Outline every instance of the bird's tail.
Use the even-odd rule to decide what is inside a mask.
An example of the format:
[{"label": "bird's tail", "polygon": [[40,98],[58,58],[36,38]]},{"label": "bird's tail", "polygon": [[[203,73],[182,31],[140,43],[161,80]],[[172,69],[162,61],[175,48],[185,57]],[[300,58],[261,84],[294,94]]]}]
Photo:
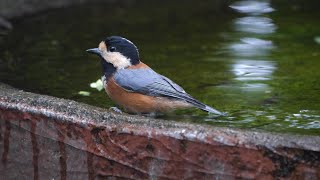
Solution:
[{"label": "bird's tail", "polygon": [[183,100],[189,103],[195,107],[207,112],[219,115],[220,116],[225,116],[228,114],[219,111],[199,101],[194,98],[188,94],[186,93],[181,93],[179,94],[167,92],[167,95],[173,97]]},{"label": "bird's tail", "polygon": [[216,114],[222,116],[226,116],[226,113],[222,112],[219,111],[207,105],[205,105],[205,108],[199,108],[210,113]]},{"label": "bird's tail", "polygon": [[204,111],[215,114],[222,116],[226,116],[228,114],[219,111],[199,101],[195,99],[189,95],[187,93],[187,96],[184,96],[184,100],[196,107]]}]

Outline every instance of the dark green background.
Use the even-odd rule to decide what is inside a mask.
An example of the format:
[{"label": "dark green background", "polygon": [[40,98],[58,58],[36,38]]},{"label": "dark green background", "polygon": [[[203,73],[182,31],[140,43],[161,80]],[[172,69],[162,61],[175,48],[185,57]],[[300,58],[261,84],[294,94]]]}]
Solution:
[{"label": "dark green background", "polygon": [[[133,41],[139,48],[142,60],[158,72],[168,77],[183,86],[185,90],[196,98],[221,111],[228,112],[230,116],[217,118],[197,110],[182,111],[158,116],[161,118],[232,127],[264,129],[265,130],[320,135],[320,44],[315,43],[314,38],[320,35],[320,18],[319,3],[315,1],[295,1],[291,2],[281,1],[270,5],[276,10],[272,13],[257,15],[238,13],[230,8],[220,10],[213,1],[145,1],[139,1],[135,3],[126,3],[83,5],[65,9],[53,10],[30,17],[15,20],[14,29],[6,36],[1,38],[0,45],[0,80],[13,86],[28,91],[71,99],[106,108],[114,105],[103,91],[99,92],[89,87],[90,83],[95,81],[102,76],[99,58],[86,53],[86,49],[96,47],[101,40],[110,35],[121,35]],[[273,24],[276,28],[274,33],[257,34],[239,31],[234,24],[240,19],[247,16],[265,17],[272,19]],[[266,76],[267,80],[261,80],[259,76],[253,76],[253,80],[245,81],[238,79],[247,75],[238,76],[234,73],[236,65],[247,60],[256,61],[255,68],[250,73],[261,73],[259,66],[260,62],[267,63],[270,68]],[[244,49],[255,55],[245,55],[231,47],[238,44],[245,38],[257,38],[266,40],[274,44],[269,48],[263,46],[259,49]],[[78,91],[90,91],[92,96],[86,97],[78,95]]]}]

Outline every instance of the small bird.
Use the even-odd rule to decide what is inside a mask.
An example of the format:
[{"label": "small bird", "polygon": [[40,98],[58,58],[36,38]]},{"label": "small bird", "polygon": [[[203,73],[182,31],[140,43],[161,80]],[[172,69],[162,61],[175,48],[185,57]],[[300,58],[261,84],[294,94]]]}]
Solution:
[{"label": "small bird", "polygon": [[103,69],[103,74],[102,79],[104,86],[106,92],[111,99],[119,105],[123,107],[127,112],[139,114],[163,112],[177,109],[195,107],[207,112],[220,115],[224,115],[224,113],[220,112],[209,106],[197,100],[187,93],[186,93],[184,89],[165,76],[158,74],[147,65],[140,61],[139,52],[136,46],[129,40],[119,36],[110,36],[100,43],[97,48],[88,49],[87,52],[95,54],[99,56],[101,60]]}]

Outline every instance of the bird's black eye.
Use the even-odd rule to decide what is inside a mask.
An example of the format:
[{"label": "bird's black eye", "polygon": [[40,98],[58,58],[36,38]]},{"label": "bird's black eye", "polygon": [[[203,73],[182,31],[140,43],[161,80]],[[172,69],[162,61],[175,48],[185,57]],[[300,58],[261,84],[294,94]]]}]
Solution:
[{"label": "bird's black eye", "polygon": [[110,52],[114,52],[116,49],[117,48],[113,46],[112,45],[109,49]]}]

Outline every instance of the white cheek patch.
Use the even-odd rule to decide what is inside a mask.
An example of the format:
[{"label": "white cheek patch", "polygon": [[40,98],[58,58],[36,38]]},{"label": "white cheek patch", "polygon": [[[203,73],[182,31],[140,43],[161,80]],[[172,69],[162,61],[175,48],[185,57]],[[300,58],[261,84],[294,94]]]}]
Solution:
[{"label": "white cheek patch", "polygon": [[104,59],[105,60],[110,63],[113,64],[114,67],[118,69],[123,69],[128,67],[132,65],[130,59],[127,58],[120,53],[118,52],[112,52],[104,51],[103,50],[102,55]]},{"label": "white cheek patch", "polygon": [[130,59],[129,59],[121,54],[122,53],[116,52],[109,52],[108,53],[106,44],[102,41],[99,45],[99,49],[102,53],[102,55],[105,61],[109,62],[109,63],[113,64],[114,67],[118,69],[123,69],[128,67],[132,65]]},{"label": "white cheek patch", "polygon": [[106,44],[102,41],[101,41],[98,47],[100,51],[107,51],[107,49]]}]

